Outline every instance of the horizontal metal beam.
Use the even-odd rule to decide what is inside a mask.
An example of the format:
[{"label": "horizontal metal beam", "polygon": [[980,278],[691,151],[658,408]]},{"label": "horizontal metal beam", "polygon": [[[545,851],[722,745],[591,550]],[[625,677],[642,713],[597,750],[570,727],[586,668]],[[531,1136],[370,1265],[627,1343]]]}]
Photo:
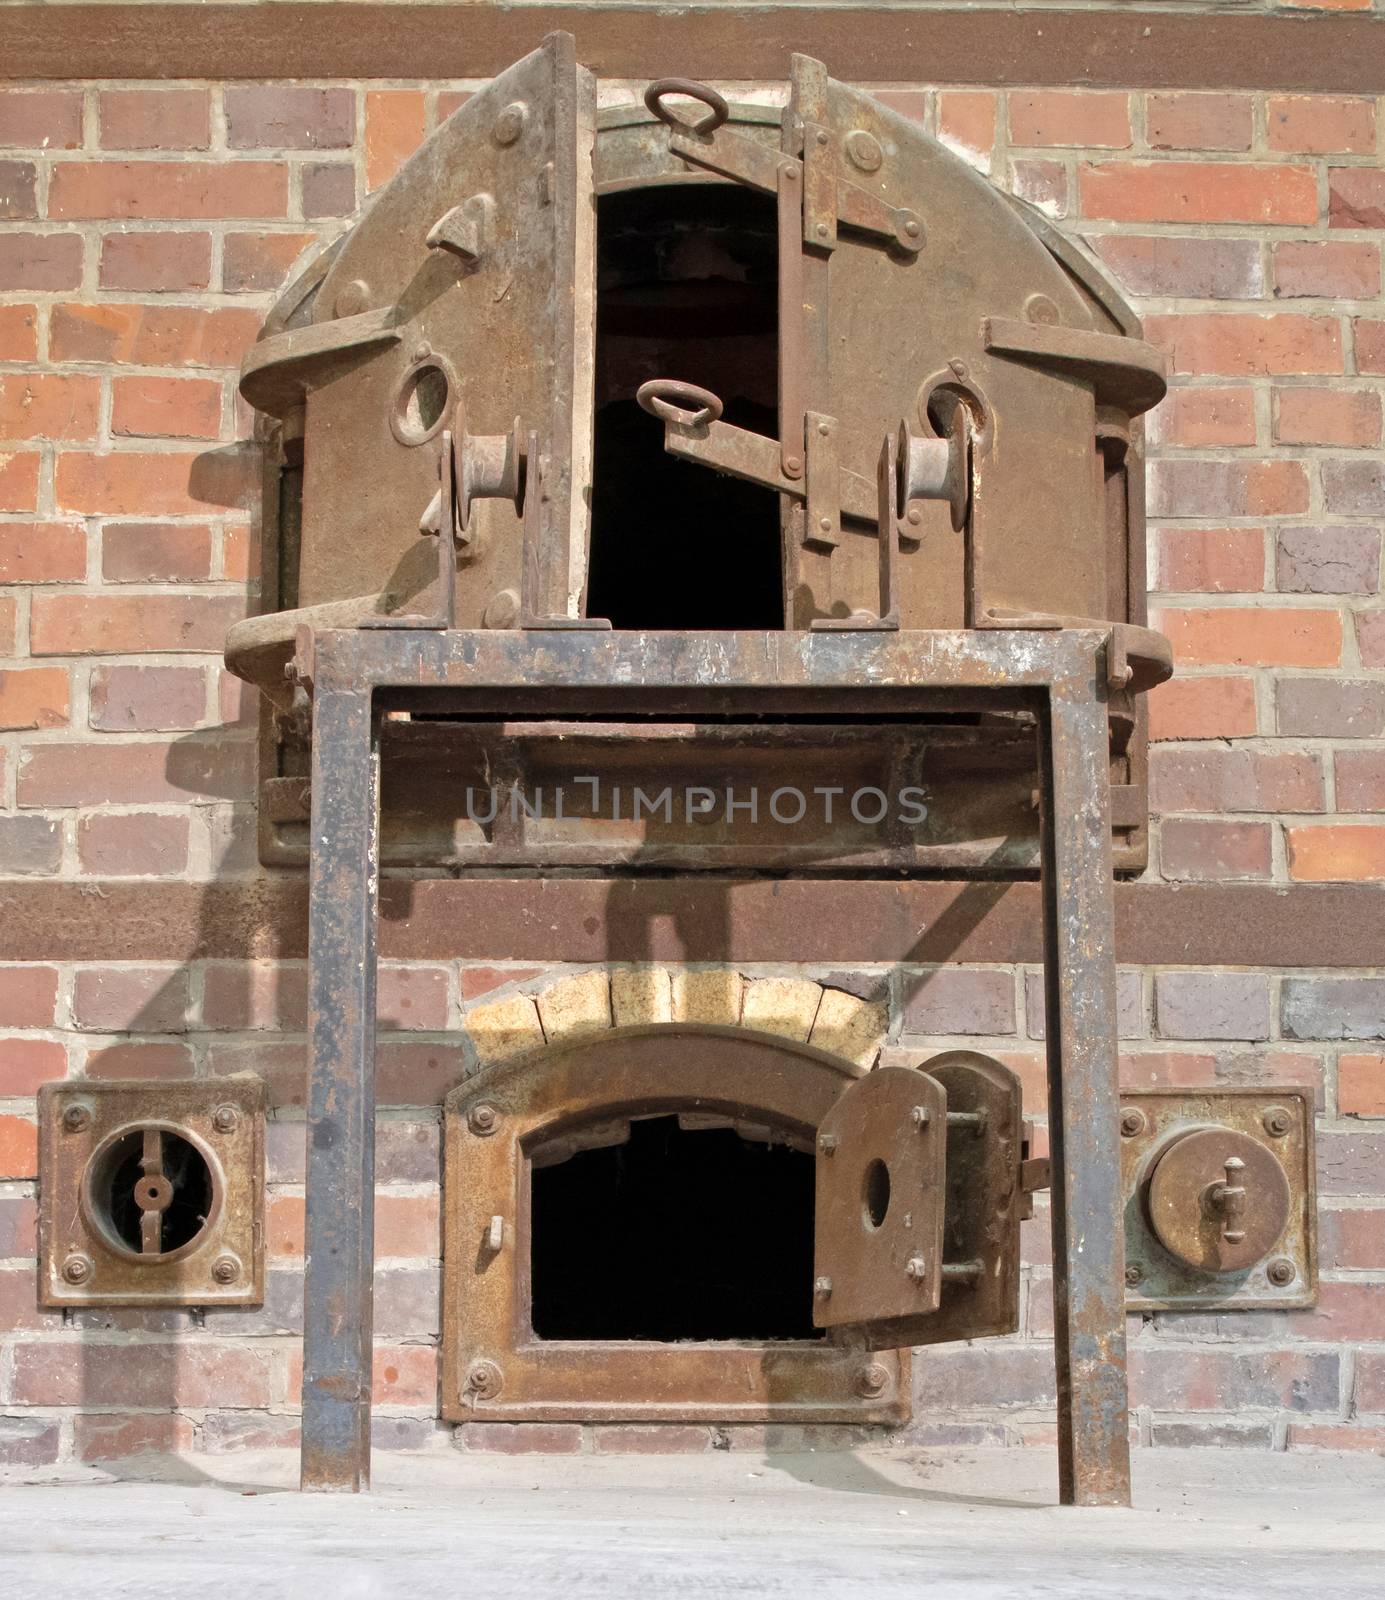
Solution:
[{"label": "horizontal metal beam", "polygon": [[1156,3],[1100,10],[965,8],[897,0],[890,5],[534,4],[295,3],[278,4],[140,4],[8,5],[0,38],[0,77],[11,79],[487,79],[528,51],[552,28],[575,32],[579,59],[607,78],[652,78],[672,71],[706,80],[783,79],[791,50],[825,59],[836,77],[861,82],[1157,88],[1276,88],[1364,93],[1385,92],[1385,17],[1365,15],[1284,15],[1169,12]]}]

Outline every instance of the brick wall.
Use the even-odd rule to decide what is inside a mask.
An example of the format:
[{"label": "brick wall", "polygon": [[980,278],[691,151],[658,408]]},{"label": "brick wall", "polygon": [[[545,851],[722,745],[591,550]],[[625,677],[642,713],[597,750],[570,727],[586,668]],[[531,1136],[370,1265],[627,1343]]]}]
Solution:
[{"label": "brick wall", "polygon": [[[90,882],[90,917],[102,917],[101,880],[253,878],[254,707],[218,661],[226,624],[255,606],[255,467],[235,369],[293,261],[326,239],[459,100],[467,85],[119,83],[0,89],[0,876]],[[1384,182],[1381,104],[1364,96],[895,87],[884,96],[1091,245],[1172,359],[1175,385],[1152,428],[1150,584],[1181,670],[1152,700],[1153,876],[1175,884],[1385,881],[1385,607],[1381,599]],[[120,1454],[148,1442],[223,1448],[290,1441],[296,1423],[302,1248],[303,965],[141,960],[138,931],[112,925],[106,961],[0,967],[0,1412],[0,1449],[21,1460]],[[1385,970],[1319,971],[1307,946],[1299,970],[1123,970],[1123,1071],[1128,1084],[1308,1080],[1318,1089],[1322,1299],[1310,1312],[1136,1318],[1131,1327],[1134,1427],[1143,1442],[1385,1447]],[[262,1312],[45,1316],[34,1309],[34,1089],[61,1076],[203,1076],[248,1067],[271,1080],[270,1292]],[[384,1440],[418,1444],[434,1430],[438,1309],[438,1101],[463,1070],[462,1007],[543,982],[497,949],[490,964],[389,965],[383,970],[377,1394]],[[1027,1229],[1024,1333],[994,1345],[937,1349],[918,1361],[919,1439],[1041,1441],[1053,1435],[1047,1251],[1042,1217]],[[900,968],[836,972],[835,983],[884,985],[892,1043],[977,1042],[1020,1068],[1031,1100],[1042,1094],[1042,1000],[1033,970]],[[550,1428],[534,1440],[545,1448],[602,1447],[629,1435]],[[523,1437],[491,1428],[480,1443],[514,1448]]]}]

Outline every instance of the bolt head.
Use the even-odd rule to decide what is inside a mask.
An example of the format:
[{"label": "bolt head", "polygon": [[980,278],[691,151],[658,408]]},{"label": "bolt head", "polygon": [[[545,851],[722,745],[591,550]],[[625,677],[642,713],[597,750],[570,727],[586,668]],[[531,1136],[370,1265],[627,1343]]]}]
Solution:
[{"label": "bolt head", "polygon": [[503,1373],[496,1362],[485,1359],[479,1359],[470,1364],[466,1377],[466,1388],[480,1399],[494,1398],[500,1392],[503,1382]]},{"label": "bolt head", "polygon": [[1281,1107],[1272,1107],[1263,1112],[1262,1123],[1267,1133],[1274,1137],[1283,1137],[1289,1132],[1292,1125],[1292,1117],[1286,1109]]},{"label": "bolt head", "polygon": [[827,517],[824,517],[819,520],[819,527],[821,532],[830,532],[832,526],[831,519]]},{"label": "bolt head", "polygon": [[486,1135],[492,1133],[498,1124],[499,1116],[494,1106],[485,1103],[473,1106],[468,1114],[468,1125],[472,1132],[478,1135]]},{"label": "bolt head", "polygon": [[1270,1283],[1278,1287],[1285,1287],[1294,1281],[1297,1275],[1297,1271],[1292,1261],[1285,1258],[1279,1258],[1270,1262],[1267,1268],[1267,1276]]},{"label": "bolt head", "polygon": [[927,1263],[925,1258],[919,1254],[909,1257],[905,1267],[906,1274],[914,1283],[921,1283],[927,1276]]},{"label": "bolt head", "polygon": [[1122,1136],[1128,1138],[1134,1137],[1144,1132],[1147,1126],[1147,1120],[1145,1114],[1139,1108],[1129,1107],[1122,1111],[1120,1118],[1120,1131]]},{"label": "bolt head", "polygon": [[930,1120],[930,1114],[927,1106],[917,1105],[911,1109],[910,1119],[914,1128],[920,1130],[927,1126]]},{"label": "bolt head", "polygon": [[217,1283],[225,1285],[235,1282],[240,1274],[240,1265],[234,1257],[228,1256],[222,1256],[215,1261],[212,1267],[212,1277]]},{"label": "bolt head", "polygon": [[504,107],[498,114],[493,125],[493,136],[497,144],[503,147],[514,144],[520,137],[528,120],[528,106],[522,101],[514,101]]},{"label": "bolt head", "polygon": [[1132,1263],[1126,1266],[1124,1276],[1125,1283],[1129,1287],[1136,1287],[1144,1279],[1144,1270],[1140,1265]]},{"label": "bolt head", "polygon": [[857,1377],[857,1391],[862,1397],[871,1398],[876,1397],[883,1393],[888,1385],[890,1377],[889,1369],[881,1362],[870,1362],[861,1369]]},{"label": "bolt head", "polygon": [[907,236],[911,238],[917,238],[921,231],[919,221],[911,219],[904,224],[904,231]]},{"label": "bolt head", "polygon": [[814,1281],[814,1293],[816,1298],[827,1298],[831,1295],[833,1286],[831,1277],[826,1276],[817,1276]]},{"label": "bolt head", "polygon": [[966,364],[959,359],[954,359],[949,362],[949,368],[958,379],[966,378],[967,372]]},{"label": "bolt head", "polygon": [[910,506],[906,513],[906,520],[909,525],[913,526],[917,526],[921,524],[923,520],[923,516],[922,509],[917,506]]},{"label": "bolt head", "polygon": [[783,464],[786,472],[796,476],[802,472],[802,460],[797,456],[790,456],[785,459]]},{"label": "bolt head", "polygon": [[75,1104],[67,1107],[64,1112],[62,1120],[65,1130],[72,1132],[77,1132],[86,1128],[92,1120],[92,1113],[90,1107],[79,1104]]},{"label": "bolt head", "polygon": [[840,1142],[837,1135],[827,1134],[819,1136],[818,1145],[819,1151],[825,1156],[833,1156]]},{"label": "bolt head", "polygon": [[817,237],[826,238],[829,232],[827,224],[823,223],[817,223],[816,228]]},{"label": "bolt head", "polygon": [[224,1104],[215,1109],[212,1118],[212,1125],[217,1132],[224,1133],[230,1133],[239,1125],[240,1113],[234,1105]]},{"label": "bolt head", "polygon": [[75,1285],[79,1285],[87,1281],[92,1274],[93,1264],[87,1256],[74,1254],[65,1261],[62,1268],[62,1275],[66,1282]]}]

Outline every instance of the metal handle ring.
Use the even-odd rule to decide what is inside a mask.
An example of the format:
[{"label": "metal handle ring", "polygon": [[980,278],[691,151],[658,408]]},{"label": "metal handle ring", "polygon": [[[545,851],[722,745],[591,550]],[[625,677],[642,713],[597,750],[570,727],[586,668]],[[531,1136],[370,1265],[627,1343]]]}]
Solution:
[{"label": "metal handle ring", "polygon": [[[675,131],[707,136],[729,119],[729,106],[723,96],[707,85],[683,78],[663,78],[650,84],[644,94],[644,104],[655,117]],[[699,102],[708,107],[708,114],[695,121],[689,122],[678,117],[663,104],[664,98],[671,95],[679,95]]]},{"label": "metal handle ring", "polygon": [[[690,383],[669,379],[652,379],[641,385],[637,392],[636,399],[641,408],[667,422],[686,427],[700,427],[720,419],[723,409],[722,400],[709,390]],[[690,402],[696,406],[696,410],[684,409]]]}]

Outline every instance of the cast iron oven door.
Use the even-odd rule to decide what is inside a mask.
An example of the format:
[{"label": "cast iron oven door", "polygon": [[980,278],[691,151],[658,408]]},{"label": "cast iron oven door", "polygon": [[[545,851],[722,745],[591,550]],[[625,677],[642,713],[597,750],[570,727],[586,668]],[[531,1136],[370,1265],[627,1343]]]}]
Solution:
[{"label": "cast iron oven door", "polygon": [[647,1027],[559,1047],[483,1073],[452,1094],[446,1104],[443,1415],[453,1420],[900,1422],[909,1412],[907,1346],[1016,1328],[1021,1135],[1018,1081],[1003,1066],[964,1051],[937,1058],[937,1072],[894,1066],[866,1073],[811,1047],[728,1028]]}]

